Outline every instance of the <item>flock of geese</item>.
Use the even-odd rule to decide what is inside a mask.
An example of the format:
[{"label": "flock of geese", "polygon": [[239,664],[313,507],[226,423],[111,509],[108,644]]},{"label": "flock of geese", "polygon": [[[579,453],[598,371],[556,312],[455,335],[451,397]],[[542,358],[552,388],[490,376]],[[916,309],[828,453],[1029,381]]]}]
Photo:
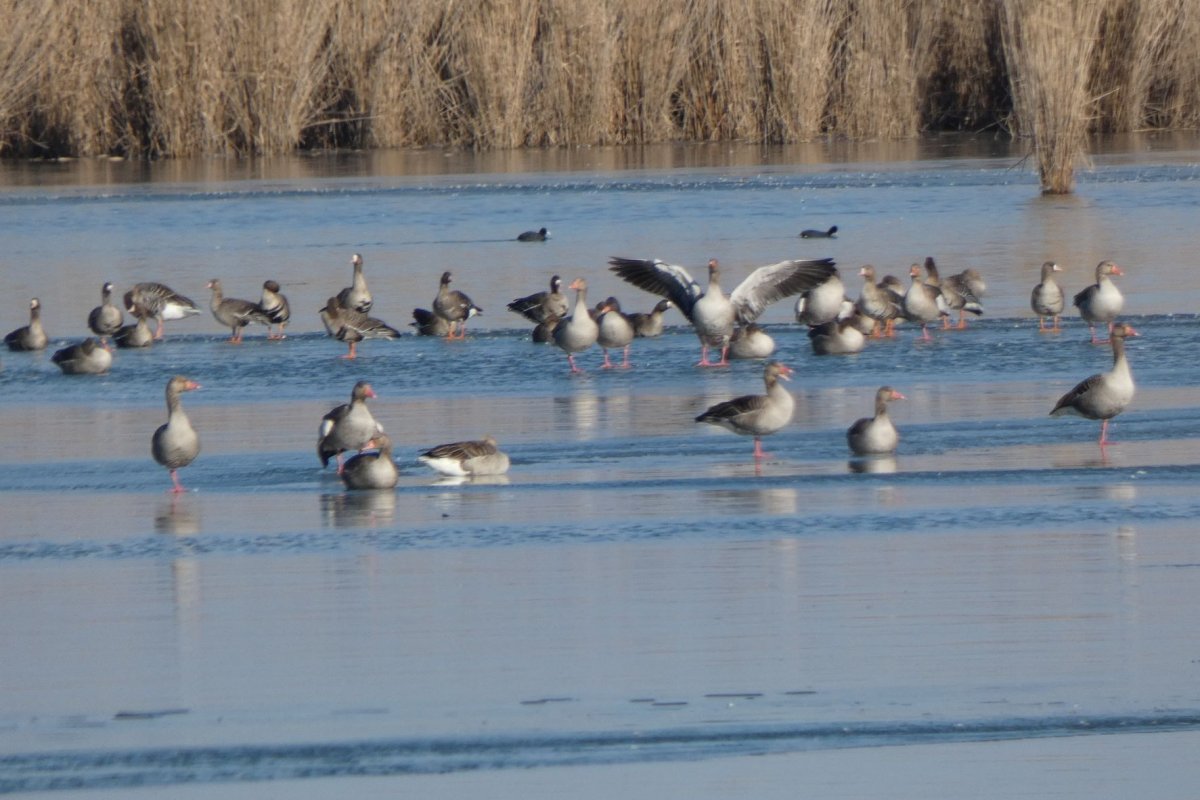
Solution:
[{"label": "flock of geese", "polygon": [[[943,327],[966,327],[965,314],[982,314],[986,284],[976,269],[942,278],[932,257],[910,267],[908,286],[890,276],[879,280],[870,264],[858,270],[863,283],[857,299],[850,299],[832,259],[787,260],[755,269],[728,294],[722,290],[718,260],[709,260],[706,285],[694,280],[684,267],[654,260],[613,257],[608,268],[626,282],[661,298],[648,314],[625,314],[614,296],[589,307],[586,280],[578,277],[567,288],[575,293],[573,302],[564,294],[561,276],[552,276],[547,290],[514,299],[506,308],[533,323],[532,341],[555,345],[565,353],[571,373],[582,372],[574,356],[597,345],[604,351],[603,368],[629,367],[629,349],[635,338],[660,335],[666,310],[677,308],[693,328],[700,344],[699,367],[725,366],[730,358],[770,358],[775,343],[755,321],[770,304],[794,296],[796,321],[808,326],[811,345],[817,355],[860,352],[869,338],[892,337],[897,320],[921,325],[923,339],[931,338],[927,326],[941,320]],[[96,335],[53,353],[52,360],[66,374],[102,374],[112,366],[109,339],[118,347],[146,347],[164,336],[164,323],[201,313],[195,302],[160,283],[138,283],[123,295],[123,307],[135,320],[126,325],[122,309],[113,303],[113,284],[104,283],[99,304],[88,314],[87,326]],[[1124,273],[1107,259],[1095,268],[1095,282],[1074,296],[1073,303],[1090,328],[1092,343],[1099,343],[1096,326],[1107,326],[1113,355],[1113,369],[1088,377],[1059,399],[1050,415],[1074,414],[1101,422],[1099,445],[1106,446],[1109,421],[1132,402],[1135,386],[1124,349],[1125,338],[1139,334],[1118,320],[1124,298],[1111,278]],[[349,402],[332,409],[320,422],[317,449],[322,465],[336,458],[338,473],[349,489],[393,488],[399,480],[390,440],[366,404],[376,394],[366,381],[355,384]],[[694,419],[754,438],[754,459],[763,459],[762,438],[783,429],[793,418],[794,398],[781,382],[789,380],[793,370],[778,361],[769,361],[763,370],[764,391],[715,404]],[[352,255],[352,283],[330,298],[318,313],[329,335],[349,346],[342,358],[354,359],[359,341],[398,338],[401,331],[370,315],[373,299],[364,274],[362,256]],[[211,314],[231,332],[231,343],[241,343],[246,325],[265,324],[268,338],[282,338],[292,311],[276,280],[265,280],[258,302],[224,297],[219,279],[209,280]],[[201,387],[193,380],[177,374],[166,382],[167,421],[153,433],[151,453],[169,472],[174,492],[184,491],[177,474],[200,454],[200,439],[182,407],[181,394]],[[443,475],[467,477],[505,474],[511,463],[491,436],[442,445],[421,453],[418,459]],[[468,320],[483,311],[465,293],[451,288],[452,274],[444,271],[431,309],[414,308],[412,324],[418,335],[465,339]],[[874,415],[857,420],[846,433],[848,446],[856,456],[886,455],[895,451],[900,437],[888,414],[888,404],[905,396],[888,385],[876,391]],[[1042,331],[1058,331],[1066,296],[1054,277],[1060,267],[1047,261],[1029,299]],[[46,349],[49,340],[41,324],[39,299],[30,301],[30,322],[5,336],[6,346],[15,351]],[[544,241],[550,234],[544,229],[521,234],[521,241]],[[809,238],[833,237],[835,228],[805,232]],[[619,365],[609,357],[613,350],[623,351]]]}]

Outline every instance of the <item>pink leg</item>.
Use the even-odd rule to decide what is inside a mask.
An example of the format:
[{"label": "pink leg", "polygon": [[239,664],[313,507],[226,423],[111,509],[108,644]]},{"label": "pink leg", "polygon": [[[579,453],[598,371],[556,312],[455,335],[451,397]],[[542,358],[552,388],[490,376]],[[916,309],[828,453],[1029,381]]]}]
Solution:
[{"label": "pink leg", "polygon": [[169,472],[173,485],[171,492],[177,494],[185,492],[184,488],[178,479],[177,470],[171,469]]},{"label": "pink leg", "polygon": [[1101,447],[1105,446],[1111,442],[1107,437],[1107,431],[1110,420],[1104,419],[1101,424],[1101,433],[1099,443]]},{"label": "pink leg", "polygon": [[699,362],[697,362],[696,366],[706,367],[712,365],[708,358],[708,348],[707,344],[702,344],[701,358]]},{"label": "pink leg", "polygon": [[921,339],[924,341],[928,341],[932,340],[925,323],[922,323],[922,334]]},{"label": "pink leg", "polygon": [[721,360],[714,365],[716,366],[728,366],[728,352],[729,346],[727,344],[723,346],[721,353]]},{"label": "pink leg", "polygon": [[351,342],[349,345],[349,352],[340,357],[344,359],[352,360],[356,358],[356,342]]},{"label": "pink leg", "polygon": [[763,450],[760,437],[755,437],[754,440],[755,445],[754,452],[754,459],[760,459],[766,457],[767,453]]},{"label": "pink leg", "polygon": [[581,369],[577,366],[572,354],[568,353],[567,357],[570,365],[572,374],[583,374],[584,370]]},{"label": "pink leg", "polygon": [[626,345],[623,352],[623,361],[621,365],[622,368],[627,369],[630,367],[629,356],[630,345]]},{"label": "pink leg", "polygon": [[604,359],[602,367],[604,369],[609,369],[614,368],[610,361],[609,351],[605,348],[603,351],[604,355]]}]

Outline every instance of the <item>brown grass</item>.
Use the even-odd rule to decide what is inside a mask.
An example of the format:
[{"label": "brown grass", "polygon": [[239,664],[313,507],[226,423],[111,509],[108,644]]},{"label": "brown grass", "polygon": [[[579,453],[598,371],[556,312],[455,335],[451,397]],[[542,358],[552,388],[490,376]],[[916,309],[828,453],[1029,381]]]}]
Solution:
[{"label": "brown grass", "polygon": [[1002,128],[1032,137],[1047,189],[1069,185],[1070,170],[1090,131],[1197,126],[1200,108],[1200,11],[1193,0],[794,0],[665,0],[267,0],[0,0],[0,13],[9,23],[0,34],[0,156],[123,154],[144,157],[285,152],[303,148],[444,146],[484,148],[729,140],[787,142],[823,137],[906,138],[929,130]]}]

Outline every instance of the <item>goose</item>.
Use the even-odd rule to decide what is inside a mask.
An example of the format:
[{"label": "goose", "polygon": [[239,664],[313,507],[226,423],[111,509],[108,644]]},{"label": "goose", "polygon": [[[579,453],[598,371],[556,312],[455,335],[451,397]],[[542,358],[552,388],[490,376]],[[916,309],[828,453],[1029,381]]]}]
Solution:
[{"label": "goose", "polygon": [[191,299],[176,292],[162,283],[150,282],[142,282],[134,285],[123,297],[125,307],[131,314],[135,314],[137,309],[141,309],[149,316],[154,318],[157,323],[154,338],[161,340],[164,336],[164,322],[168,320],[177,320],[186,318],[200,313],[200,309]]},{"label": "goose", "polygon": [[154,340],[154,336],[147,321],[148,314],[140,309],[135,309],[133,313],[136,322],[123,326],[113,334],[113,342],[120,348],[142,348],[151,346]]},{"label": "goose", "polygon": [[1050,413],[1051,417],[1072,414],[1102,422],[1099,443],[1102,447],[1108,444],[1107,431],[1110,419],[1121,413],[1133,399],[1136,388],[1125,352],[1125,338],[1140,336],[1131,326],[1123,323],[1115,323],[1109,333],[1113,355],[1113,368],[1108,372],[1095,374],[1087,378],[1061,397]]},{"label": "goose", "polygon": [[730,340],[728,357],[732,359],[757,359],[768,358],[775,352],[776,344],[773,338],[757,323],[752,322],[735,327]]},{"label": "goose", "polygon": [[206,285],[211,291],[210,309],[215,319],[222,325],[231,329],[231,337],[229,341],[234,344],[240,344],[243,339],[243,329],[251,323],[269,324],[269,318],[256,303],[242,299],[224,297],[220,279],[213,278]]},{"label": "goose", "polygon": [[349,352],[341,358],[356,359],[356,344],[365,339],[395,339],[400,337],[400,332],[380,320],[358,311],[342,307],[336,297],[329,297],[326,305],[319,313],[325,327],[330,336],[348,344]]},{"label": "goose", "polygon": [[867,264],[860,268],[859,274],[863,279],[863,285],[856,303],[858,311],[863,315],[875,321],[872,337],[894,336],[894,325],[896,318],[900,316],[903,296],[886,287],[881,283],[876,283],[876,273],[873,265]]},{"label": "goose", "polygon": [[697,417],[695,421],[717,425],[740,435],[754,436],[754,457],[759,460],[766,455],[762,449],[761,437],[777,432],[790,422],[794,409],[794,401],[792,396],[778,380],[789,380],[794,371],[777,360],[767,364],[764,370],[765,395],[747,395],[713,405]]},{"label": "goose", "polygon": [[450,443],[437,446],[422,452],[417,459],[442,475],[461,477],[491,476],[504,474],[509,470],[510,458],[498,448],[496,439],[487,434],[483,439]]},{"label": "goose", "polygon": [[[452,277],[451,272],[447,271],[441,276],[438,293],[433,302],[433,312],[448,323],[449,329],[446,339],[464,339],[466,323],[471,317],[482,313],[483,309],[475,305],[467,295],[460,291],[449,289]],[[458,332],[455,336],[456,325]]]},{"label": "goose", "polygon": [[[267,340],[278,340],[286,338],[284,329],[290,318],[290,305],[286,296],[281,293],[279,283],[271,279],[264,281],[258,308],[267,319]],[[272,325],[278,325],[278,331],[273,334],[271,330]]]},{"label": "goose", "polygon": [[168,414],[167,422],[157,428],[152,437],[151,450],[154,460],[168,469],[173,485],[172,492],[180,493],[185,491],[178,478],[177,470],[190,464],[200,452],[200,440],[182,407],[181,393],[202,388],[199,384],[182,375],[176,375],[167,381],[165,394]]},{"label": "goose", "polygon": [[447,321],[427,309],[421,308],[414,308],[412,313],[414,321],[408,324],[416,329],[417,335],[426,336],[445,336],[449,333],[450,327]]},{"label": "goose", "polygon": [[569,288],[576,291],[576,298],[572,314],[558,322],[550,333],[555,344],[566,353],[572,374],[584,372],[576,364],[574,354],[588,349],[598,341],[599,327],[591,315],[586,301],[587,281],[581,277],[571,283]]},{"label": "goose", "polygon": [[1088,322],[1092,344],[1104,344],[1107,340],[1096,339],[1096,323],[1106,323],[1111,331],[1115,318],[1119,315],[1123,307],[1124,299],[1122,294],[1110,278],[1111,275],[1125,275],[1120,267],[1111,261],[1105,260],[1098,264],[1095,271],[1096,283],[1077,293],[1073,299],[1073,303],[1079,310],[1081,317]]},{"label": "goose", "polygon": [[540,344],[548,344],[554,342],[553,333],[558,324],[562,320],[559,316],[552,314],[547,316],[545,321],[535,326],[531,334],[531,338],[532,342]]},{"label": "goose", "polygon": [[101,304],[90,311],[88,318],[88,328],[103,340],[113,335],[120,329],[124,322],[124,315],[120,308],[112,303],[111,299],[114,288],[112,282],[107,282],[102,285],[101,296]]},{"label": "goose", "polygon": [[394,488],[398,481],[398,470],[392,456],[393,444],[389,437],[384,432],[377,432],[367,445],[376,447],[376,451],[359,453],[346,460],[341,472],[341,479],[348,489],[387,489]]},{"label": "goose", "polygon": [[[935,261],[932,257],[926,257],[924,264],[926,275],[926,283],[938,288],[941,292],[946,309],[951,312],[957,310],[959,314],[958,329],[966,329],[964,313],[968,312],[980,316],[984,311],[978,297],[971,288],[971,283],[964,277],[968,271],[978,276],[977,271],[969,270],[945,279],[940,277]],[[952,328],[949,314],[942,316],[943,330]],[[982,285],[981,278],[977,285]]]},{"label": "goose", "polygon": [[628,317],[621,311],[619,301],[614,297],[609,296],[603,303],[597,320],[598,330],[597,342],[604,351],[603,369],[611,369],[614,365],[610,362],[609,349],[623,349],[623,360],[620,368],[629,368],[629,348],[635,336],[635,330]]},{"label": "goose", "polygon": [[635,337],[642,338],[652,338],[660,336],[664,330],[663,317],[666,311],[671,308],[673,304],[670,300],[664,299],[659,301],[649,313],[637,312],[628,315],[630,322],[634,327]]},{"label": "goose", "polygon": [[[1041,268],[1041,280],[1034,288],[1031,295],[1031,308],[1038,317],[1039,327],[1039,332],[1049,331],[1056,332],[1060,330],[1060,316],[1064,308],[1064,294],[1054,277],[1054,273],[1062,270],[1055,262],[1045,261]],[[1052,327],[1046,327],[1046,318],[1052,318]]]},{"label": "goose", "polygon": [[539,324],[545,322],[549,315],[553,315],[559,318],[565,317],[569,309],[568,299],[562,292],[562,278],[558,275],[553,275],[550,280],[549,291],[543,291],[515,299],[507,305],[508,310],[521,315],[532,323]]},{"label": "goose", "polygon": [[537,230],[524,231],[517,236],[517,240],[523,242],[543,242],[552,237],[550,233],[545,226]]},{"label": "goose", "polygon": [[[770,303],[812,288],[827,280],[835,271],[833,259],[789,260],[754,269],[728,297],[722,291],[719,281],[720,270],[717,259],[711,259],[708,266],[709,280],[707,288],[702,290],[683,267],[669,264],[657,259],[643,260],[614,257],[609,262],[611,271],[633,285],[671,300],[692,324],[701,343],[701,358],[696,366],[723,366],[728,364],[728,349],[735,323],[745,324],[754,321]],[[721,348],[721,361],[709,361],[709,347]]]},{"label": "goose", "polygon": [[358,381],[352,389],[350,402],[336,406],[323,416],[318,432],[317,453],[324,469],[331,457],[336,457],[338,475],[342,474],[344,467],[342,453],[351,450],[360,451],[366,448],[373,438],[384,431],[382,426],[376,421],[366,403],[367,399],[377,397],[368,381]]},{"label": "goose", "polygon": [[845,299],[845,287],[836,271],[829,278],[812,288],[802,292],[795,306],[795,315],[797,322],[803,325],[820,325],[835,319],[842,309],[842,304]]},{"label": "goose", "polygon": [[29,305],[30,311],[30,320],[28,325],[15,329],[6,335],[4,341],[8,348],[13,351],[35,351],[44,349],[48,343],[48,338],[44,330],[41,320],[41,304],[39,298],[32,298]]},{"label": "goose", "polygon": [[805,229],[799,234],[800,238],[835,238],[838,228],[835,224],[826,230],[812,229]]},{"label": "goose", "polygon": [[835,319],[822,325],[810,327],[808,333],[813,352],[818,355],[844,355],[857,353],[864,349],[866,342],[866,333],[872,332],[875,326],[874,320],[860,313],[856,305],[849,301],[845,301],[842,313]]},{"label": "goose", "polygon": [[850,449],[857,455],[875,455],[891,453],[897,449],[899,436],[888,414],[888,404],[893,401],[906,399],[904,395],[889,386],[883,386],[877,390],[875,397],[875,417],[857,419],[847,430],[847,439]]},{"label": "goose", "polygon": [[373,299],[368,287],[363,271],[363,260],[361,254],[353,253],[351,260],[353,270],[352,285],[341,290],[336,297],[340,305],[344,308],[363,313],[369,312],[373,304]]},{"label": "goose", "polygon": [[935,286],[922,281],[920,275],[921,267],[914,263],[910,268],[911,283],[903,298],[901,309],[904,318],[921,324],[923,341],[931,340],[927,327],[928,323],[948,314],[941,290]]},{"label": "goose", "polygon": [[107,372],[111,366],[113,358],[111,352],[101,341],[94,337],[88,337],[83,342],[60,349],[52,355],[51,360],[58,365],[63,374],[101,374]]}]

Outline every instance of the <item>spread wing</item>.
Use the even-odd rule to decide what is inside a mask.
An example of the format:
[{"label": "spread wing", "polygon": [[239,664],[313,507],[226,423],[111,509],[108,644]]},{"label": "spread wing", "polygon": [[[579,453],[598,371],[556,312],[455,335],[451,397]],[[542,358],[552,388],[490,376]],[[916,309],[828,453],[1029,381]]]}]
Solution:
[{"label": "spread wing", "polygon": [[815,287],[835,274],[836,268],[833,259],[789,260],[757,268],[731,293],[730,300],[734,307],[738,321],[743,324],[753,321],[772,303]]},{"label": "spread wing", "polygon": [[609,262],[611,270],[624,280],[637,287],[670,300],[683,312],[688,319],[692,321],[692,308],[703,292],[697,283],[683,267],[666,263],[658,259],[649,260],[612,257]]}]

